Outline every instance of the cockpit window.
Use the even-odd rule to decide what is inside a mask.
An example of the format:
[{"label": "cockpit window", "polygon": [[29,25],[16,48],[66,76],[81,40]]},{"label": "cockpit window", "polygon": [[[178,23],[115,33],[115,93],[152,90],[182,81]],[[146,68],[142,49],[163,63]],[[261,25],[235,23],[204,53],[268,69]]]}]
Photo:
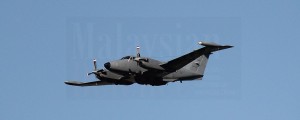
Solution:
[{"label": "cockpit window", "polygon": [[121,59],[121,60],[128,59],[135,59],[135,57],[131,56],[126,56],[122,58]]},{"label": "cockpit window", "polygon": [[122,58],[121,59],[121,60],[125,59],[129,59],[130,57],[131,56],[126,56]]}]

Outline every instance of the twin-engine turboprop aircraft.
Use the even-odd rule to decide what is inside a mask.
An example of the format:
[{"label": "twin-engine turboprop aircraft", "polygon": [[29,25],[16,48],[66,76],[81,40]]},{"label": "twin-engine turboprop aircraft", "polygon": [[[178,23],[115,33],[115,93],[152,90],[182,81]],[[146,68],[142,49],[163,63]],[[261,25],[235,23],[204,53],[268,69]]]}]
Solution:
[{"label": "twin-engine turboprop aircraft", "polygon": [[213,52],[233,47],[229,45],[221,45],[211,42],[201,42],[197,43],[204,46],[204,47],[174,59],[167,62],[162,62],[151,58],[145,57],[140,57],[140,47],[137,47],[137,56],[126,56],[118,60],[108,62],[104,64],[105,69],[97,69],[96,60],[94,60],[94,71],[93,71],[87,75],[94,74],[98,80],[96,81],[88,82],[66,81],[65,84],[76,86],[91,86],[114,85],[131,85],[135,83],[143,85],[149,85],[156,86],[165,85],[169,82],[184,81],[194,80],[203,78],[204,72],[210,55]]}]

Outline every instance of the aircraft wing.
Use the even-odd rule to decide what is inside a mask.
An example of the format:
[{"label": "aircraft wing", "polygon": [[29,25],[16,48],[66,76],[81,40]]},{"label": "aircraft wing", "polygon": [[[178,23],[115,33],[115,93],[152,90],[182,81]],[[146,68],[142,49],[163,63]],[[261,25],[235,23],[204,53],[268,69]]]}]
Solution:
[{"label": "aircraft wing", "polygon": [[203,42],[199,42],[199,44],[205,46],[205,47],[199,49],[184,55],[167,62],[168,63],[161,64],[162,67],[166,69],[171,71],[175,71],[183,67],[196,59],[202,55],[206,54],[210,54],[215,51],[221,50],[233,47],[234,46],[224,45],[220,45],[215,43]]},{"label": "aircraft wing", "polygon": [[104,81],[100,81],[86,82],[71,81],[65,81],[65,84],[69,85],[78,86],[83,86],[81,87],[86,86],[99,86],[108,85],[112,85],[115,83],[112,83]]}]

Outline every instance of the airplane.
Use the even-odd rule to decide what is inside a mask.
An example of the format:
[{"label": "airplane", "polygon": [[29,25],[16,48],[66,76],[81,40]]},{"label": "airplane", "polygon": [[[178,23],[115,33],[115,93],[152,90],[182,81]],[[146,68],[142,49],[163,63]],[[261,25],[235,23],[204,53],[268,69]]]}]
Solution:
[{"label": "airplane", "polygon": [[147,85],[158,86],[165,85],[170,82],[176,82],[178,81],[182,83],[182,81],[198,80],[202,80],[204,73],[209,57],[213,52],[233,47],[229,45],[220,45],[213,42],[198,42],[198,44],[205,47],[198,49],[174,59],[167,62],[163,62],[147,57],[141,57],[140,51],[140,47],[137,45],[136,52],[136,56],[126,56],[118,60],[108,62],[104,64],[105,69],[97,69],[96,59],[93,60],[94,68],[92,72],[86,75],[95,75],[98,80],[90,82],[66,81],[65,80],[65,84],[75,86],[93,86],[116,85],[131,85],[135,83],[142,85]]}]

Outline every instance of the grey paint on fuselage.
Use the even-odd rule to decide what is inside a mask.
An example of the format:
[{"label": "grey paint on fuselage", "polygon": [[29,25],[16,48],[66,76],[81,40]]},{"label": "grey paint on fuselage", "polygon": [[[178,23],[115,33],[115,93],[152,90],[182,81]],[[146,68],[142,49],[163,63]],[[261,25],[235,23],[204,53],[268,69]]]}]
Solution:
[{"label": "grey paint on fuselage", "polygon": [[[131,74],[141,74],[144,72],[148,71],[148,69],[146,69],[140,66],[137,62],[132,59],[136,58],[134,56],[130,56],[129,55],[130,59],[124,59],[113,61],[110,62],[110,70],[119,74],[128,74],[128,72],[129,70]],[[196,73],[187,69],[188,68],[184,67],[183,68],[167,74],[168,75],[163,76],[163,79],[166,81],[187,80],[191,80],[199,78],[203,76],[198,73]],[[149,62],[150,63],[154,65],[157,65],[165,63],[166,62],[161,62],[157,60],[149,58],[144,57],[143,59],[147,59]],[[158,71],[162,73],[160,74],[156,74],[156,77],[161,77],[161,75],[165,72],[163,71]],[[128,56],[124,57],[125,58]],[[114,69],[117,68],[119,69]]]},{"label": "grey paint on fuselage", "polygon": [[69,85],[80,86],[89,86],[110,85],[114,84],[119,85],[130,85],[136,83],[144,85],[149,85],[158,86],[167,84],[168,82],[183,81],[199,79],[200,80],[203,78],[205,69],[210,55],[214,52],[217,51],[233,47],[228,45],[220,45],[215,43],[207,42],[199,42],[199,44],[204,46],[204,47],[174,59],[167,62],[161,62],[161,61],[146,57],[140,57],[139,48],[138,46],[137,51],[137,56],[126,56],[118,60],[108,62],[104,64],[105,69],[98,70],[96,66],[96,62],[94,59],[94,71],[87,75],[94,74],[100,81],[87,82],[67,81],[65,83]]}]

